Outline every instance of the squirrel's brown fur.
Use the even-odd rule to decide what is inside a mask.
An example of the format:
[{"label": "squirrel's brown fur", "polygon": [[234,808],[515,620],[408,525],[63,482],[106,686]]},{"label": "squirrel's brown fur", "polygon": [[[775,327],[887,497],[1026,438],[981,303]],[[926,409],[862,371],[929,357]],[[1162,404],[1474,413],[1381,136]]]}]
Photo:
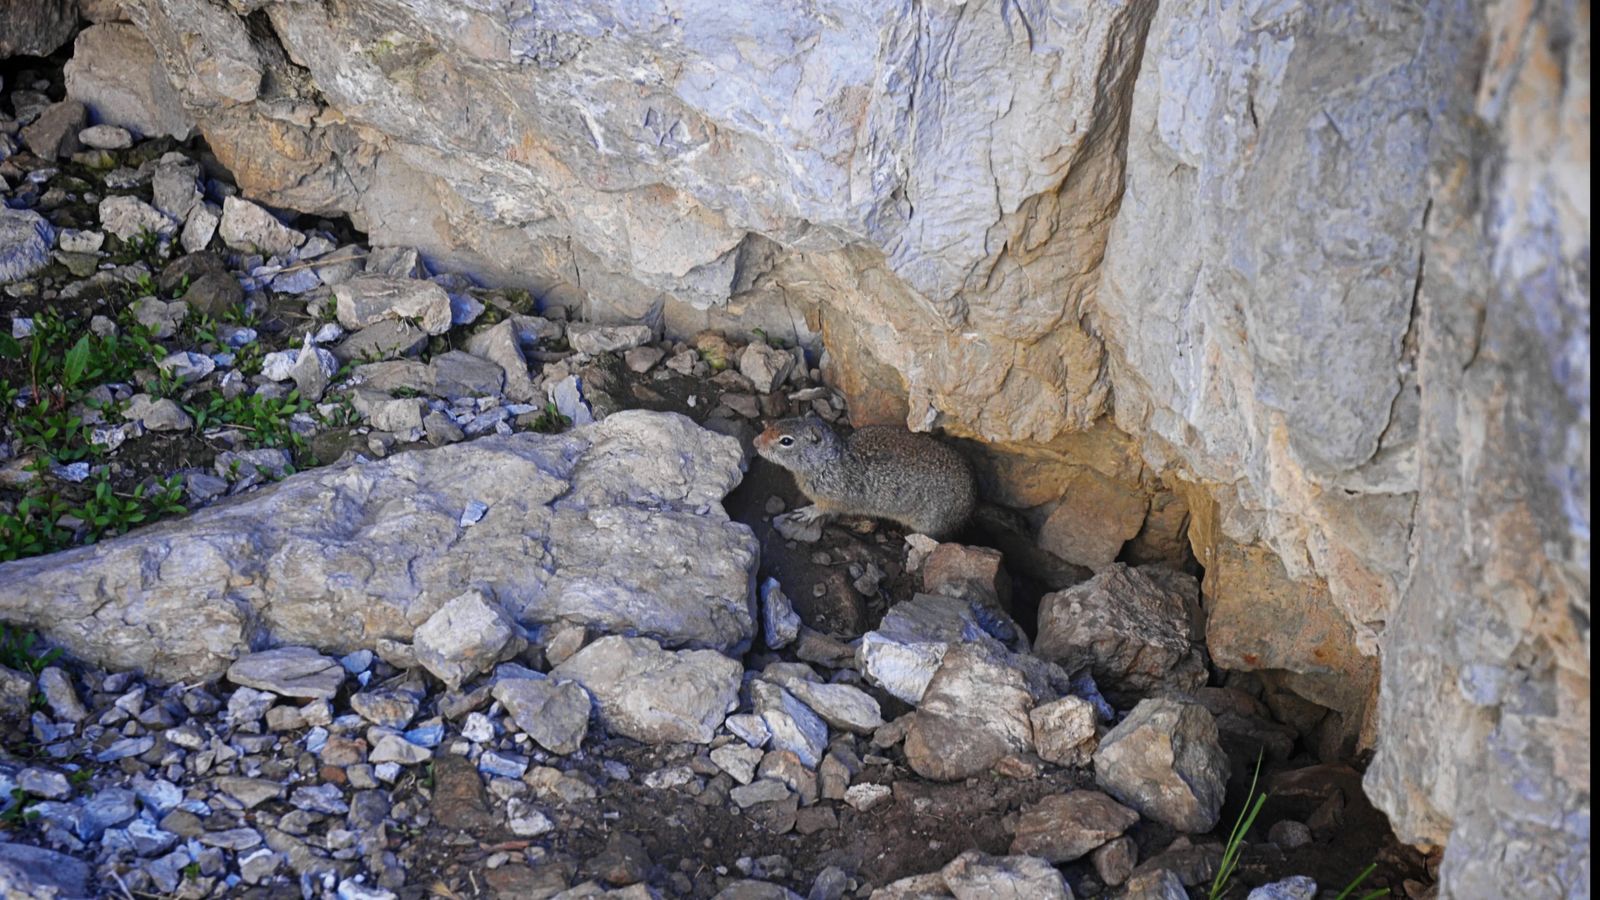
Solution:
[{"label": "squirrel's brown fur", "polygon": [[884,518],[931,537],[948,539],[965,523],[976,502],[976,490],[970,466],[958,452],[930,436],[888,426],[864,426],[842,439],[820,419],[796,418],[776,422],[755,439],[755,449],[763,457],[794,473],[798,486],[823,514]]}]

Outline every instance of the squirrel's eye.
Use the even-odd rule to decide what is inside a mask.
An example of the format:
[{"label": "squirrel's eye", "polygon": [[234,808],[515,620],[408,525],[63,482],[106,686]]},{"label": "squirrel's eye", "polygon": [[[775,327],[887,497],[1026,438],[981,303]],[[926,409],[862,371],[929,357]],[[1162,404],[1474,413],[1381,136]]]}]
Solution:
[{"label": "squirrel's eye", "polygon": [[789,436],[784,436],[779,439],[778,443],[782,446],[786,447],[793,446],[795,442],[793,437]]}]

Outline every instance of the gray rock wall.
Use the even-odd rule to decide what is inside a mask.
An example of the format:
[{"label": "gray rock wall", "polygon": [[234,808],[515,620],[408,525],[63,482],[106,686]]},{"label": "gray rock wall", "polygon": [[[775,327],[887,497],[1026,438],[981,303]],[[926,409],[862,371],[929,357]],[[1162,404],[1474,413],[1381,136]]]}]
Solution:
[{"label": "gray rock wall", "polygon": [[[1216,658],[1261,665],[1344,717],[1335,739],[1376,749],[1367,787],[1409,840],[1448,844],[1446,894],[1476,897],[1531,883],[1572,896],[1587,890],[1589,111],[1588,5],[1266,3],[818,2],[505,4],[380,0],[234,3],[248,18],[204,0],[125,0],[126,13],[166,73],[165,83],[115,92],[148,62],[82,52],[69,81],[99,116],[180,134],[191,120],[250,197],[301,211],[349,213],[377,244],[417,245],[438,264],[529,287],[598,319],[641,319],[682,333],[713,324],[828,344],[828,368],[861,419],[901,418],[1000,446],[989,486],[1044,522],[1083,467],[1149,504],[1137,545],[1150,547],[1180,521],[1206,570],[1207,604],[1245,614],[1214,617],[1208,638]],[[79,47],[121,47],[128,27],[106,23],[83,32]]]}]

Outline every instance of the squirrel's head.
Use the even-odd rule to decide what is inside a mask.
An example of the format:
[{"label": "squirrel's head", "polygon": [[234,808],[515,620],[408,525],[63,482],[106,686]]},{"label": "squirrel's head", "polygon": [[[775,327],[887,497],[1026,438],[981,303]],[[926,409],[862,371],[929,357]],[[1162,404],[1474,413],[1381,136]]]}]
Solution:
[{"label": "squirrel's head", "polygon": [[761,456],[787,469],[794,471],[808,471],[838,456],[838,439],[834,432],[820,419],[807,417],[786,419],[772,424],[754,439],[754,447]]}]

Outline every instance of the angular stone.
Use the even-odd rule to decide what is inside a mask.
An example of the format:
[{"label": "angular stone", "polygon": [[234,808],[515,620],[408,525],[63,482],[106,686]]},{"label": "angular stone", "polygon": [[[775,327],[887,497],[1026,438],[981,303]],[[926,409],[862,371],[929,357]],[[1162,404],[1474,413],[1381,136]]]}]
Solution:
[{"label": "angular stone", "polygon": [[48,57],[71,38],[76,26],[78,15],[78,3],[74,0],[29,0],[29,2],[11,2],[7,4],[5,15],[0,21],[0,59],[16,56]]},{"label": "angular stone", "polygon": [[421,703],[415,694],[404,689],[390,688],[377,688],[352,694],[350,698],[351,708],[364,719],[377,725],[392,729],[403,729],[418,713]]},{"label": "angular stone", "polygon": [[504,371],[504,388],[506,396],[515,402],[524,403],[533,401],[537,395],[526,359],[521,351],[514,323],[508,320],[500,323],[488,330],[475,335],[468,340],[467,350],[474,355],[481,357],[498,365]]},{"label": "angular stone", "polygon": [[237,800],[246,809],[252,809],[265,801],[283,798],[285,791],[284,785],[269,779],[237,776],[224,776],[215,781],[217,789]]},{"label": "angular stone", "polygon": [[227,245],[236,250],[268,256],[288,256],[306,240],[305,235],[284,225],[267,210],[256,204],[236,196],[229,196],[224,199],[218,233]]},{"label": "angular stone", "polygon": [[10,896],[77,898],[92,896],[90,885],[91,870],[86,863],[67,855],[21,843],[0,842],[0,884]]},{"label": "angular stone", "polygon": [[183,300],[197,311],[214,318],[220,318],[240,305],[245,299],[244,291],[235,276],[228,272],[214,272],[200,275],[183,295]]},{"label": "angular stone", "polygon": [[390,733],[383,735],[378,739],[367,760],[376,766],[386,763],[394,763],[405,766],[422,764],[433,757],[433,752],[429,748],[410,742],[400,734]]},{"label": "angular stone", "polygon": [[167,79],[148,40],[135,25],[118,22],[91,25],[77,35],[72,54],[65,67],[67,95],[84,102],[99,121],[124,127],[140,136],[151,137],[163,135],[185,140],[193,130],[193,123],[180,98]]},{"label": "angular stone", "polygon": [[1316,900],[1318,889],[1316,881],[1306,876],[1294,876],[1289,878],[1256,887],[1250,891],[1246,900]]},{"label": "angular stone", "polygon": [[453,690],[458,688],[469,678],[520,652],[527,645],[515,622],[504,609],[481,591],[473,590],[451,599],[415,630],[414,645],[417,661]]},{"label": "angular stone", "polygon": [[1189,900],[1189,895],[1178,875],[1167,869],[1158,868],[1146,872],[1133,875],[1126,882],[1122,896],[1128,900]]},{"label": "angular stone", "polygon": [[606,636],[589,645],[552,671],[552,676],[569,679],[582,685],[596,701],[603,725],[615,733],[649,743],[687,742],[709,743],[728,712],[736,706],[742,666],[712,650],[667,651],[652,639]]},{"label": "angular stone", "polygon": [[785,685],[794,696],[818,714],[828,725],[867,736],[884,724],[879,703],[861,689],[845,684],[826,684],[803,681],[791,681]]},{"label": "angular stone", "polygon": [[764,681],[755,681],[749,686],[755,712],[762,720],[771,736],[770,743],[774,749],[789,751],[797,755],[805,766],[813,768],[818,765],[827,746],[828,734],[827,726],[819,716],[781,687]]},{"label": "angular stone", "polygon": [[80,700],[68,674],[56,666],[49,666],[42,670],[38,677],[38,686],[53,715],[57,718],[76,723],[81,722],[90,715]]},{"label": "angular stone", "polygon": [[394,321],[383,321],[349,335],[331,351],[342,362],[382,360],[415,355],[427,344],[428,336],[421,328],[409,323]]},{"label": "angular stone", "polygon": [[295,382],[301,398],[314,403],[320,401],[333,377],[338,371],[339,363],[332,353],[319,347],[313,346],[308,336],[289,374]]},{"label": "angular stone", "polygon": [[16,774],[16,787],[27,794],[48,800],[64,800],[72,795],[72,787],[65,775],[57,771],[35,767],[26,767]]},{"label": "angular stone", "polygon": [[441,334],[450,328],[451,314],[449,297],[443,288],[430,282],[383,275],[362,275],[335,285],[333,291],[339,323],[353,332],[386,320],[400,320],[416,325],[429,334]]},{"label": "angular stone", "polygon": [[802,622],[776,579],[768,578],[762,583],[761,593],[764,638],[769,649],[781,649],[797,639]]},{"label": "angular stone", "polygon": [[72,253],[93,254],[98,253],[104,244],[105,236],[103,232],[88,230],[68,229],[60,229],[58,236],[58,244],[61,250]]},{"label": "angular stone", "polygon": [[336,660],[307,647],[282,647],[243,656],[229,666],[227,674],[232,682],[283,696],[325,700],[335,698],[347,674]]},{"label": "angular stone", "polygon": [[923,695],[905,739],[907,762],[916,773],[933,780],[952,781],[980,774],[1010,754],[1032,752],[1033,742],[1029,713],[1038,698],[1024,673],[1008,665],[1003,658],[975,644],[950,647]]},{"label": "angular stone", "polygon": [[127,242],[143,234],[170,236],[176,233],[178,225],[175,221],[152,206],[134,197],[123,195],[114,195],[100,201],[98,209],[101,228]]},{"label": "angular stone", "polygon": [[176,402],[168,398],[153,399],[147,394],[135,394],[128,402],[123,414],[127,421],[140,423],[147,431],[179,431],[194,428],[194,421]]},{"label": "angular stone", "polygon": [[711,751],[710,758],[719,768],[726,772],[737,782],[742,785],[750,784],[755,778],[756,770],[764,755],[760,749],[741,744],[729,744]]},{"label": "angular stone", "polygon": [[624,351],[643,345],[653,339],[653,332],[649,327],[640,325],[615,326],[586,323],[574,323],[567,328],[567,338],[574,351],[591,355],[597,355],[608,352]]},{"label": "angular stone", "polygon": [[1072,672],[1088,669],[1101,689],[1113,702],[1126,704],[1164,689],[1186,692],[1202,686],[1208,677],[1203,650],[1191,643],[1191,614],[1198,616],[1198,585],[1191,576],[1158,567],[1135,569],[1115,563],[1096,574],[1094,578],[1065,591],[1048,594],[1041,600],[1036,653]]},{"label": "angular stone", "polygon": [[939,873],[949,891],[959,900],[984,897],[1025,897],[1040,900],[1073,900],[1073,894],[1060,872],[1043,860],[1023,855],[1000,857],[988,856],[975,850],[967,850],[946,864]]},{"label": "angular stone", "polygon": [[662,360],[665,352],[655,347],[641,346],[627,350],[624,354],[624,360],[629,370],[637,374],[642,374],[646,373]]},{"label": "angular stone", "polygon": [[208,202],[194,204],[187,217],[180,238],[180,242],[186,252],[193,253],[205,251],[220,225],[221,217],[221,209]]},{"label": "angular stone", "polygon": [[1052,863],[1063,863],[1081,858],[1103,844],[1120,836],[1140,820],[1137,813],[1097,791],[1072,791],[1067,793],[1048,796],[1025,808],[1018,821],[1011,846],[1011,853],[1040,857]]},{"label": "angular stone", "polygon": [[432,359],[434,382],[433,391],[439,396],[452,400],[464,397],[496,395],[502,391],[505,377],[502,369],[496,364],[461,351],[450,351]]},{"label": "angular stone", "polygon": [[[759,548],[749,529],[728,519],[719,502],[741,478],[738,443],[671,414],[624,410],[591,427],[556,435],[520,434],[407,453],[363,465],[332,467],[297,474],[249,498],[196,511],[187,517],[54,555],[0,564],[0,611],[9,619],[36,622],[45,636],[81,659],[183,681],[217,674],[253,640],[267,635],[284,644],[310,643],[341,654],[411,634],[442,603],[477,585],[496,596],[519,623],[579,622],[603,631],[651,633],[676,646],[718,647],[741,653],[755,632],[750,590]],[[468,529],[459,525],[463,509],[476,500],[487,512]],[[217,472],[226,477],[234,460],[253,470],[245,455],[219,453]],[[290,462],[280,449],[272,466]],[[263,575],[240,583],[242,571]]]},{"label": "angular stone", "polygon": [[1104,737],[1093,758],[1097,784],[1114,797],[1145,816],[1187,833],[1204,833],[1216,826],[1225,795],[1229,762],[1218,741],[1216,725],[1211,713],[1196,702],[1173,699],[1142,700],[1126,718]]},{"label": "angular stone", "polygon": [[149,330],[157,340],[164,340],[172,337],[177,333],[190,310],[189,305],[183,301],[166,302],[154,297],[146,297],[135,301],[130,307],[135,320]]},{"label": "angular stone", "polygon": [[789,353],[754,340],[742,350],[738,358],[739,372],[750,380],[758,393],[767,394],[782,385],[794,367],[794,357]]},{"label": "angular stone", "polygon": [[1040,547],[1068,563],[1098,570],[1116,560],[1125,542],[1135,537],[1143,525],[1148,503],[1137,488],[1121,484],[1090,470],[1086,470],[1069,482],[1062,493],[1062,498],[1040,530],[1038,540]]},{"label": "angular stone", "polygon": [[579,749],[586,734],[592,705],[588,692],[577,683],[549,678],[501,678],[495,684],[492,695],[503,705],[518,728],[546,750],[562,755],[574,753]]},{"label": "angular stone", "polygon": [[70,156],[80,148],[78,133],[84,129],[87,114],[84,105],[76,100],[69,99],[51,105],[31,124],[22,129],[21,136],[24,145],[34,154],[46,160],[53,160]]},{"label": "angular stone", "polygon": [[92,149],[111,150],[127,149],[132,146],[132,136],[127,130],[115,125],[99,124],[84,129],[78,133],[79,143]]},{"label": "angular stone", "polygon": [[1102,882],[1109,886],[1117,886],[1123,884],[1131,876],[1137,861],[1137,846],[1131,837],[1123,836],[1110,841],[1091,852],[1090,857],[1096,874]]},{"label": "angular stone", "polygon": [[1029,713],[1037,754],[1046,761],[1064,766],[1086,766],[1096,748],[1096,724],[1098,717],[1092,703],[1076,696],[1069,696],[1033,708]]},{"label": "angular stone", "polygon": [[153,203],[156,208],[180,222],[186,222],[194,208],[203,201],[199,183],[200,168],[197,164],[180,155],[169,154],[161,160],[152,176]]},{"label": "angular stone", "polygon": [[36,212],[5,207],[0,209],[0,284],[23,279],[50,263],[50,251],[55,239],[55,232],[50,223]]}]

